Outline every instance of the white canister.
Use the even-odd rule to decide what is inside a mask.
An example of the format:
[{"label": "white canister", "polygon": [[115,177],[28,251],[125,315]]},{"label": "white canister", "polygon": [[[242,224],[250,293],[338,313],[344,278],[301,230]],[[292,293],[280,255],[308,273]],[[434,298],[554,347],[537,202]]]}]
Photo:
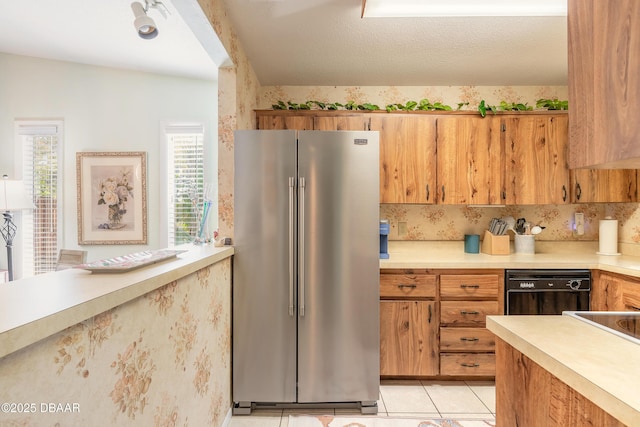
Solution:
[{"label": "white canister", "polygon": [[599,221],[599,250],[596,254],[603,255],[621,255],[618,251],[618,221],[607,216],[605,219]]},{"label": "white canister", "polygon": [[535,235],[531,235],[515,234],[514,239],[515,253],[520,254],[535,254]]}]

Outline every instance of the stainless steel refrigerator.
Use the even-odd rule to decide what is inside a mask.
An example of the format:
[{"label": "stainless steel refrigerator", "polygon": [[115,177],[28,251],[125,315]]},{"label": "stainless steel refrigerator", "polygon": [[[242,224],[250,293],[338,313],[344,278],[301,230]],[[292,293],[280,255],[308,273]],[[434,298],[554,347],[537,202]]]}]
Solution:
[{"label": "stainless steel refrigerator", "polygon": [[379,132],[359,131],[312,131],[266,130],[267,131],[235,131],[234,230],[235,248],[233,278],[233,385],[234,414],[245,414],[262,405],[274,406],[359,405],[364,413],[376,413],[379,386]]}]

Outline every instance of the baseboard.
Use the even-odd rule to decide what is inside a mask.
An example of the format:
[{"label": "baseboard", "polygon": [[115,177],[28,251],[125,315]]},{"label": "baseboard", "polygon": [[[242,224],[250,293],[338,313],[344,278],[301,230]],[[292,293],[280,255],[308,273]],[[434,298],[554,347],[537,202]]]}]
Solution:
[{"label": "baseboard", "polygon": [[232,412],[232,408],[229,408],[224,420],[223,421],[221,426],[219,427],[229,427],[231,422]]}]

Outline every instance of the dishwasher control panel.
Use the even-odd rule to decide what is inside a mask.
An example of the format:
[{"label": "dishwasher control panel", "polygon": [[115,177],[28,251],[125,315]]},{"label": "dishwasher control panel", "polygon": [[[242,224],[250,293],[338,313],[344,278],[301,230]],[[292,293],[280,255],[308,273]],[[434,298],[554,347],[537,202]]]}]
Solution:
[{"label": "dishwasher control panel", "polygon": [[510,315],[561,315],[563,311],[582,311],[589,310],[590,306],[591,274],[590,270],[569,270],[547,269],[538,269],[534,270],[505,270],[505,314]]},{"label": "dishwasher control panel", "polygon": [[506,290],[585,290],[587,291],[591,289],[591,278],[589,270],[506,270],[505,280]]}]

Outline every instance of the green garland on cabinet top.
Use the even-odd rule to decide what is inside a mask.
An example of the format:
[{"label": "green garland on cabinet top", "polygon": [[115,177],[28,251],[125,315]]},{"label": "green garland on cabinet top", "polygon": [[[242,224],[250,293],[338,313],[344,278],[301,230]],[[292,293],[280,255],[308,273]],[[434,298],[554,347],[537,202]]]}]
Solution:
[{"label": "green garland on cabinet top", "polygon": [[[357,104],[353,101],[349,101],[345,104],[337,103],[326,103],[318,101],[307,101],[303,103],[297,103],[279,101],[271,106],[275,110],[310,110],[314,109],[325,110],[349,110],[376,111],[383,110],[378,105],[369,103]],[[409,101],[405,104],[399,103],[389,104],[384,108],[387,112],[400,111],[453,111],[453,107],[438,102],[432,103],[427,99],[423,99],[419,102],[413,101]],[[483,118],[487,112],[510,111],[531,111],[535,108],[526,104],[528,103],[508,103],[502,100],[499,105],[487,105],[483,99],[477,108]],[[557,110],[568,110],[568,101],[555,99],[539,99],[536,103],[536,109]],[[468,105],[468,103],[458,103],[456,110],[461,110],[462,107]]]}]

